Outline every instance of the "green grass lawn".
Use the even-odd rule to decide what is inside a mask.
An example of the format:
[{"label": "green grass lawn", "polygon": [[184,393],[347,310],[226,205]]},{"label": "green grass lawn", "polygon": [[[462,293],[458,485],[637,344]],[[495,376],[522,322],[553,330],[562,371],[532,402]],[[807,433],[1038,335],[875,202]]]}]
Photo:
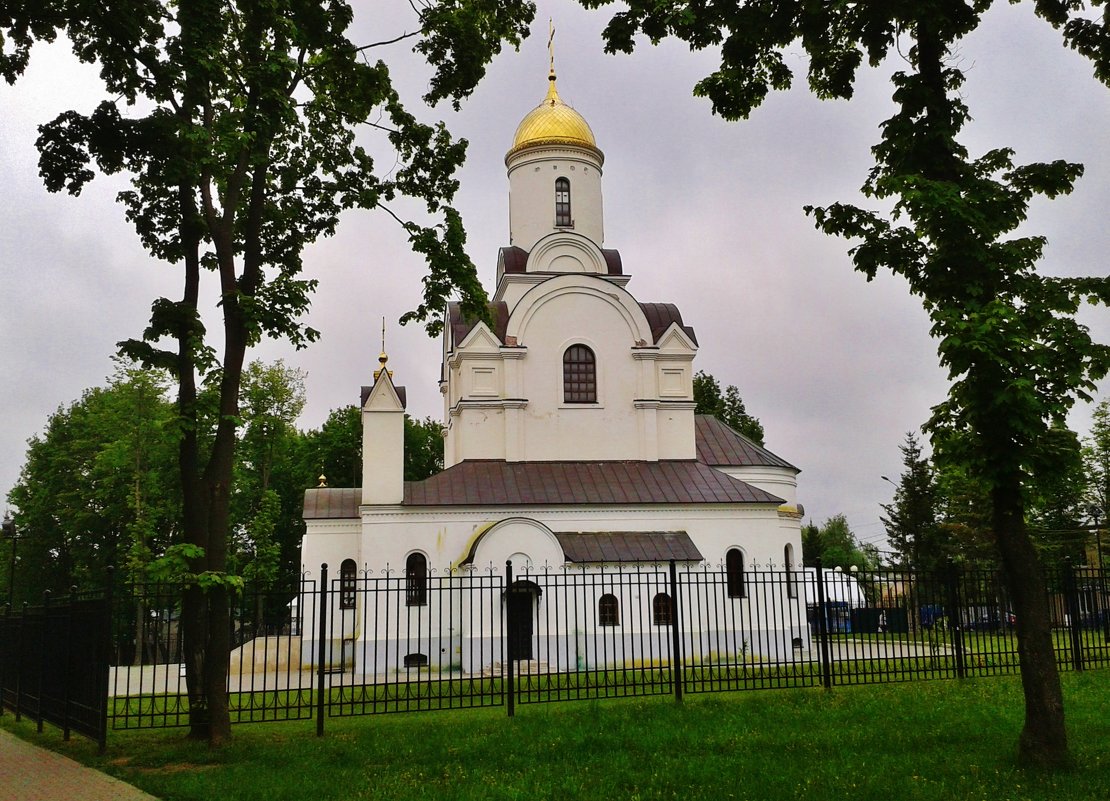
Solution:
[{"label": "green grass lawn", "polygon": [[232,743],[217,752],[183,740],[183,730],[110,732],[107,754],[97,756],[94,744],[77,738],[66,745],[53,730],[39,736],[27,720],[17,726],[9,713],[0,718],[0,725],[131,782],[166,801],[301,801],[365,799],[568,799],[836,799],[1017,801],[1021,799],[1110,799],[1110,671],[1064,675],[1070,739],[1078,767],[1065,773],[1043,774],[1016,770],[1013,755],[1022,717],[1020,687],[1016,677],[887,685],[688,696],[681,706],[669,698],[614,700],[520,706],[514,719],[507,719],[504,708],[328,720],[325,738],[316,738],[312,721],[245,725],[235,728]]}]

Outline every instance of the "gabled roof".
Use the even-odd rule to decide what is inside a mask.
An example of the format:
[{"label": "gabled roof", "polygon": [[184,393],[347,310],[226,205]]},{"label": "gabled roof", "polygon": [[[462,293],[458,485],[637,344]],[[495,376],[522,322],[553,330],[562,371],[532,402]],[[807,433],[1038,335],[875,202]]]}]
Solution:
[{"label": "gabled roof", "polygon": [[708,465],[720,467],[741,466],[769,466],[785,468],[800,472],[797,468],[728,426],[711,415],[695,415],[695,442],[698,461]]},{"label": "gabled roof", "polygon": [[[478,324],[479,320],[466,318],[462,313],[461,306],[458,302],[448,302],[448,324],[451,328],[453,345],[457,346],[472,330]],[[489,303],[490,315],[494,322],[492,332],[502,344],[504,343],[509,315],[508,305],[503,301]]]}]

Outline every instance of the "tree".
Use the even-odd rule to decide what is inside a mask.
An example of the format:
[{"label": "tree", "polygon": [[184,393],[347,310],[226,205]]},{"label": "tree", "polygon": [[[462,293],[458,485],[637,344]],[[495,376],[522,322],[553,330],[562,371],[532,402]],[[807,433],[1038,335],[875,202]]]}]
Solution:
[{"label": "tree", "polygon": [[901,448],[904,470],[896,487],[893,503],[882,506],[886,517],[880,518],[885,527],[891,548],[896,556],[896,566],[922,570],[936,570],[953,554],[943,537],[938,517],[939,498],[935,473],[929,460],[924,456],[915,432],[908,432]]},{"label": "tree", "polygon": [[[0,64],[10,82],[23,70],[32,39],[50,40],[63,29],[81,61],[98,64],[108,98],[88,116],[70,110],[40,128],[40,169],[49,190],[76,193],[99,171],[131,175],[131,188],[118,196],[143,245],[155,258],[183,267],[182,300],[157,299],[144,338],[123,343],[124,351],[148,365],[169,369],[177,380],[184,529],[193,581],[185,596],[182,621],[192,737],[218,744],[231,733],[226,698],[230,593],[237,583],[226,573],[241,373],[247,348],[263,335],[286,338],[300,348],[317,335],[299,322],[314,284],[299,277],[303,248],[335,230],[342,209],[382,207],[402,223],[412,246],[429,261],[423,302],[403,319],[426,319],[429,329],[438,330],[447,294],[459,289],[464,308],[478,317],[486,313],[484,293],[463,247],[465,236],[459,215],[448,205],[458,185],[452,174],[464,157],[466,143],[453,141],[443,126],[423,125],[405,108],[384,63],[365,60],[367,51],[415,37],[415,48],[435,69],[425,98],[430,104],[449,98],[455,104],[469,94],[504,41],[519,43],[535,10],[531,4],[449,0],[413,6],[418,31],[360,47],[346,35],[354,13],[344,0],[278,0],[269,4],[188,0],[101,5],[50,0],[4,10],[0,23],[13,47]],[[198,378],[208,375],[219,388],[217,426],[210,448],[203,454],[198,437]],[[199,285],[206,270],[216,277],[222,321],[221,345],[209,344],[199,311]],[[382,134],[390,153],[381,172],[354,132],[363,125]],[[404,221],[387,205],[400,195],[422,200],[432,224]]]},{"label": "tree", "polygon": [[420,421],[406,414],[404,418],[404,480],[409,481],[421,481],[443,470],[444,446],[443,438],[444,434],[443,424],[430,416]]},{"label": "tree", "polygon": [[736,386],[730,384],[723,392],[717,379],[704,371],[698,371],[693,378],[693,394],[696,405],[695,414],[705,414],[714,416],[734,430],[746,436],[761,447],[764,443],[764,430],[759,420],[747,413],[745,405]]},{"label": "tree", "polygon": [[[1084,443],[1083,454],[1087,491],[1088,515],[1093,518],[1097,518],[1097,525],[1105,527],[1108,521],[1107,516],[1110,511],[1110,399],[1104,399],[1098,403],[1094,411],[1091,430]],[[1096,539],[1100,553],[1102,544],[1101,533],[1096,530]]]},{"label": "tree", "polygon": [[279,537],[283,506],[281,496],[272,486],[275,465],[288,461],[296,436],[294,424],[305,406],[304,372],[287,366],[281,360],[269,365],[255,359],[244,369],[241,402],[243,427],[237,453],[232,519],[233,540],[229,569],[243,578],[246,586],[257,594],[261,619],[261,593],[271,589],[282,573],[282,544]]},{"label": "tree", "polygon": [[17,601],[40,602],[44,589],[60,595],[74,585],[83,590],[102,589],[107,567],[115,567],[118,584],[146,581],[148,568],[180,531],[180,499],[174,464],[177,437],[174,409],[167,397],[167,376],[120,363],[106,387],[87,390],[80,399],[52,414],[42,434],[31,437],[19,480],[7,497],[16,508],[14,520],[20,533]]},{"label": "tree", "polygon": [[1060,424],[1048,429],[1042,436],[1036,449],[1027,491],[1028,517],[1030,524],[1030,531],[1045,563],[1065,566],[1082,564],[1088,533],[1083,527],[1088,514],[1087,501],[1087,480],[1081,444],[1077,435]]},{"label": "tree", "polygon": [[[1078,398],[1087,398],[1110,367],[1110,349],[1095,342],[1074,317],[1080,305],[1110,301],[1108,278],[1052,279],[1036,272],[1044,238],[1014,235],[1034,195],[1052,197],[1069,192],[1083,168],[1066,162],[1015,166],[1010,150],[997,149],[973,159],[957,138],[970,113],[959,94],[963,79],[953,48],[976,27],[992,2],[952,0],[906,3],[794,3],[787,0],[753,0],[714,4],[628,0],[627,10],[615,15],[606,30],[607,49],[632,51],[636,32],[644,32],[653,42],[674,35],[698,49],[719,44],[720,68],[697,84],[694,93],[711,98],[714,112],[733,120],[748,116],[773,89],[789,88],[793,76],[784,53],[800,46],[809,57],[808,84],[820,98],[851,98],[856,74],[865,57],[874,67],[890,54],[900,54],[906,67],[892,76],[896,113],[882,124],[882,139],[873,149],[876,163],[862,189],[865,196],[894,203],[889,217],[845,204],[807,209],[823,232],[851,239],[853,265],[870,279],[882,268],[904,277],[930,316],[941,363],[947,368],[952,387],[927,426],[938,459],[968,467],[989,492],[992,528],[1018,619],[1018,643],[1025,701],[1025,721],[1018,743],[1021,764],[1059,766],[1069,762],[1060,683],[1053,655],[1048,603],[1040,560],[1026,526],[1026,490],[1038,441]],[[1063,31],[1065,43],[1094,62],[1096,77],[1110,85],[1110,17],[1087,18],[1082,2],[1037,0],[1034,13]],[[610,0],[582,0],[586,6],[604,5]]]},{"label": "tree", "polygon": [[808,523],[802,527],[802,540],[803,564],[808,567],[815,567],[819,561],[824,568],[840,567],[846,571],[854,567],[861,570],[873,570],[879,567],[878,551],[873,546],[863,545],[857,539],[851,530],[846,518],[842,513],[828,519],[819,527],[812,523]]}]

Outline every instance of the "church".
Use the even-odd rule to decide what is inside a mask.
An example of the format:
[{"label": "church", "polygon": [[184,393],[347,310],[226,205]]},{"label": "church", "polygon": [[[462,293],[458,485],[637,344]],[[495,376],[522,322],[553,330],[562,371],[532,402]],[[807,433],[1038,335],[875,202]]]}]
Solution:
[{"label": "church", "polygon": [[[446,653],[457,671],[489,669],[486,640],[501,624],[500,601],[485,601],[490,610],[449,616],[427,598],[433,583],[460,594],[451,609],[467,607],[463,583],[476,574],[516,576],[516,602],[527,620],[517,625],[516,657],[580,666],[583,658],[538,636],[537,627],[567,595],[544,591],[537,576],[574,571],[608,578],[576,601],[587,613],[565,624],[567,638],[593,627],[648,628],[661,625],[660,593],[624,587],[639,566],[678,564],[680,570],[717,570],[728,574],[720,604],[744,604],[743,573],[754,565],[794,571],[801,555],[801,510],[796,497],[796,467],[711,417],[695,415],[693,380],[698,344],[694,329],[672,303],[639,301],[630,291],[631,276],[618,251],[605,246],[602,153],[584,116],[561,100],[552,68],[544,100],[522,118],[505,158],[509,185],[509,244],[499,250],[488,322],[466,319],[454,303],[447,311],[439,386],[443,404],[445,470],[421,482],[403,481],[405,388],[393,382],[405,372],[382,355],[371,386],[362,388],[363,463],[362,488],[315,488],[305,492],[302,564],[310,576],[325,562],[336,580],[330,653],[369,672],[428,664],[429,653]],[[407,645],[397,622],[365,607],[379,602],[356,591],[367,582],[394,582],[402,615],[413,615],[425,644]],[[781,653],[804,636],[804,609],[799,620],[762,636],[766,652]],[[394,644],[368,656],[371,642]]]}]

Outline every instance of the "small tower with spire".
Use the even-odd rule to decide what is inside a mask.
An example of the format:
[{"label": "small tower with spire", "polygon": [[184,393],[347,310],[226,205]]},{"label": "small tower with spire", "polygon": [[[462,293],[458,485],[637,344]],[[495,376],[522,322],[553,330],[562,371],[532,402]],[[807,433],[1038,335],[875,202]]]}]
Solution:
[{"label": "small tower with spire", "polygon": [[385,347],[385,325],[383,317],[382,332],[382,348],[378,359],[379,367],[373,372],[374,382],[372,386],[363,388],[361,401],[363,437],[362,504],[401,504],[403,500],[405,389],[393,385],[392,372],[387,369],[388,357]]},{"label": "small tower with spire", "polygon": [[553,49],[554,28],[549,39],[549,71],[546,98],[526,115],[517,128],[512,146],[505,157],[510,186],[510,244],[529,251],[543,238],[553,233],[563,231],[580,234],[601,248],[604,240],[601,182],[604,157],[585,118],[563,101],[557,91]]}]

